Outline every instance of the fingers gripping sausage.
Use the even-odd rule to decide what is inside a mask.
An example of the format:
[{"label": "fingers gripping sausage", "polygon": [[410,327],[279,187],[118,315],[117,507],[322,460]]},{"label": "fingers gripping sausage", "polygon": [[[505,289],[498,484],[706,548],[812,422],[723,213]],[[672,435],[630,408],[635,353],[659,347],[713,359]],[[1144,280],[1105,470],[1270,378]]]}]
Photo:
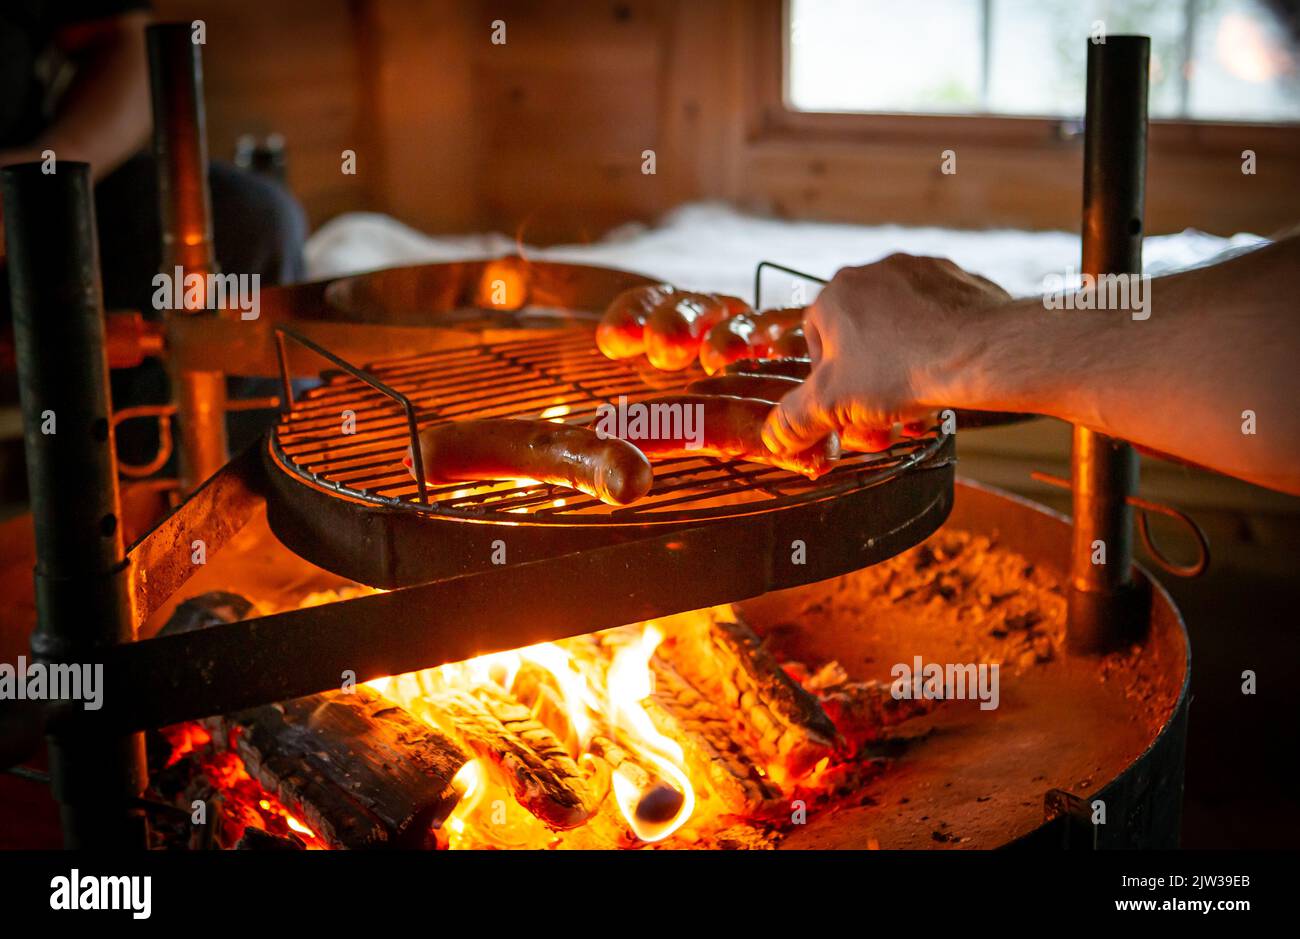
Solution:
[{"label": "fingers gripping sausage", "polygon": [[[525,478],[572,487],[613,505],[627,505],[647,494],[653,481],[653,472],[646,457],[636,447],[620,439],[601,436],[591,429],[538,420],[484,419],[448,423],[426,428],[418,435],[426,481],[434,483]],[[405,463],[415,473],[409,454]]]},{"label": "fingers gripping sausage", "polygon": [[709,456],[727,459],[738,459],[774,465],[815,479],[829,471],[832,463],[839,455],[839,440],[833,433],[814,446],[800,453],[787,455],[772,453],[762,441],[761,429],[772,407],[772,402],[758,399],[717,395],[685,394],[658,398],[646,402],[649,427],[662,431],[666,425],[675,429],[671,434],[659,433],[653,436],[634,432],[630,423],[628,435],[640,450],[653,459],[692,456]]}]

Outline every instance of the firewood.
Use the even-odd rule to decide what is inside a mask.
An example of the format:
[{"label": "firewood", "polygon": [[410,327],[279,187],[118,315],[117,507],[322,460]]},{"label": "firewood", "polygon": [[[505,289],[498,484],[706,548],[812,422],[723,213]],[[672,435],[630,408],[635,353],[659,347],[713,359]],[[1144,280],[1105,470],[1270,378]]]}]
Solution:
[{"label": "firewood", "polygon": [[554,831],[569,829],[584,823],[596,809],[593,793],[577,764],[552,732],[534,719],[529,709],[503,691],[482,684],[471,693],[457,690],[439,692],[428,699],[432,715],[468,748],[501,769],[519,803]]},{"label": "firewood", "polygon": [[822,688],[818,693],[821,704],[852,750],[857,750],[864,744],[879,740],[886,729],[933,710],[937,702],[926,699],[898,699],[893,696],[891,682],[847,680]]},{"label": "firewood", "polygon": [[332,692],[248,710],[224,718],[222,739],[228,740],[244,763],[248,773],[279,798],[289,810],[333,847],[354,848],[434,846],[434,834],[459,800],[451,782],[469,756],[449,738],[366,686],[357,686],[352,693]]},{"label": "firewood", "polygon": [[780,788],[768,778],[743,745],[733,738],[727,717],[708,699],[683,678],[665,658],[657,654],[651,660],[656,689],[642,703],[658,731],[681,744],[692,777],[706,779],[729,813],[751,817],[768,814],[777,808],[782,794]]},{"label": "firewood", "polygon": [[732,717],[733,730],[749,739],[762,759],[788,779],[797,780],[834,753],[838,740],[836,727],[815,698],[788,675],[756,633],[742,621],[710,616],[707,625],[698,624],[679,630],[664,654],[684,677],[709,698],[721,704]]},{"label": "firewood", "polygon": [[630,753],[609,737],[597,734],[591,741],[589,752],[604,761],[611,771],[619,773],[633,785],[639,797],[633,812],[638,820],[645,824],[665,824],[673,820],[681,809],[684,802],[684,794],[657,773],[648,769]]},{"label": "firewood", "polygon": [[293,835],[279,836],[255,827],[247,827],[235,846],[235,850],[287,851],[305,850],[305,845],[300,839]]}]

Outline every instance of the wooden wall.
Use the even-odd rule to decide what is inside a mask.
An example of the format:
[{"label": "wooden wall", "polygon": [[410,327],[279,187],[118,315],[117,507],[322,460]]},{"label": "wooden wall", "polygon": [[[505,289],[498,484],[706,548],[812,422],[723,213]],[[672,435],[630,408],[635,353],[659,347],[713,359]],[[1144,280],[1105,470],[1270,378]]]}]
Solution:
[{"label": "wooden wall", "polygon": [[[1081,142],[1014,138],[971,123],[938,137],[835,122],[773,120],[771,84],[779,80],[778,0],[240,0],[156,0],[159,17],[207,20],[205,62],[212,153],[228,157],[239,133],[278,131],[286,136],[292,181],[316,225],[344,210],[380,210],[429,232],[505,231],[535,243],[592,239],[628,220],[650,220],[682,201],[713,197],[784,216],[865,222],[1078,229]],[[1270,232],[1300,220],[1300,134],[1260,134],[1258,176],[1242,176],[1237,136],[1183,135],[1154,130],[1148,186],[1148,232],[1157,233],[1192,226],[1216,232]],[[948,146],[958,150],[958,175],[939,173],[940,151]],[[340,173],[342,150],[357,152],[357,176]],[[655,150],[657,174],[642,174],[642,152]],[[506,22],[506,44],[490,42],[495,19]]]}]

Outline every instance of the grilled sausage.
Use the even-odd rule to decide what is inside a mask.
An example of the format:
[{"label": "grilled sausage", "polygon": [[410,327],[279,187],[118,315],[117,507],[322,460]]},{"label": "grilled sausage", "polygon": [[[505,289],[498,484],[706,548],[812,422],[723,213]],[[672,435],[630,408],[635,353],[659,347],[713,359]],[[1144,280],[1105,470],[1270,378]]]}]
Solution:
[{"label": "grilled sausage", "polygon": [[809,354],[809,347],[802,327],[796,327],[783,332],[773,340],[769,350],[770,355],[774,358],[807,358]]},{"label": "grilled sausage", "polygon": [[731,362],[746,358],[761,358],[770,355],[773,343],[789,330],[799,328],[805,308],[769,309],[758,313],[744,313],[725,319],[710,329],[700,350],[700,362],[707,373],[714,374]]},{"label": "grilled sausage", "polygon": [[[651,408],[658,406],[676,410],[677,419],[671,422],[663,418],[648,421],[651,427],[673,424],[681,433],[666,437],[635,436],[632,441],[646,456],[656,459],[691,456],[708,456],[726,459],[737,459],[773,465],[815,479],[832,469],[830,463],[839,457],[839,439],[832,433],[816,445],[798,454],[782,455],[769,451],[761,439],[761,429],[772,407],[772,402],[757,399],[717,395],[684,394],[658,398],[642,403]],[[656,413],[667,415],[675,412],[665,410]]]},{"label": "grilled sausage", "polygon": [[807,378],[811,371],[812,364],[810,359],[805,357],[788,357],[784,358],[760,359],[756,358],[740,360],[732,363],[723,370],[726,375],[739,374],[792,377],[802,380]]},{"label": "grilled sausage", "polygon": [[674,371],[686,368],[697,358],[704,335],[727,315],[728,303],[721,298],[713,295],[696,293],[683,293],[669,296],[658,304],[650,314],[645,325],[645,351],[651,365],[663,370]]},{"label": "grilled sausage", "polygon": [[700,364],[709,375],[714,374],[731,362],[758,354],[754,350],[758,328],[753,315],[741,314],[724,320],[710,329],[701,345],[699,353]]},{"label": "grilled sausage", "polygon": [[[590,429],[540,420],[486,419],[447,423],[427,428],[418,434],[426,481],[434,483],[525,478],[572,487],[612,505],[627,505],[647,494],[653,481],[653,472],[645,456],[634,446],[618,438],[602,437]],[[409,454],[404,462],[414,474],[413,461]]]},{"label": "grilled sausage", "polygon": [[728,318],[739,315],[754,313],[753,309],[747,302],[740,298],[731,295],[721,294],[714,294],[724,305],[726,309],[725,316]]},{"label": "grilled sausage", "polygon": [[715,374],[709,377],[696,380],[687,385],[686,392],[694,394],[705,394],[752,398],[775,403],[802,384],[801,380],[778,375],[728,374]]},{"label": "grilled sausage", "polygon": [[644,350],[644,327],[649,314],[661,302],[676,291],[667,284],[635,286],[620,292],[607,307],[596,330],[596,342],[602,353],[613,359],[630,358],[641,354]]}]

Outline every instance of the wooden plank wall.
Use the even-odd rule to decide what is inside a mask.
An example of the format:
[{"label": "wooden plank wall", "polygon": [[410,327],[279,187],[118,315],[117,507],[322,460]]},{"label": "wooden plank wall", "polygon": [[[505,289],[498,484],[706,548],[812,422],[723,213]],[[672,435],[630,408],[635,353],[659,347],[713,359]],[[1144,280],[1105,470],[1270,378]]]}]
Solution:
[{"label": "wooden plank wall", "polygon": [[340,152],[356,145],[362,130],[362,80],[351,5],[347,0],[224,0],[154,0],[156,20],[205,20],[207,40],[203,52],[210,153],[214,158],[232,159],[237,138],[246,132],[262,136],[275,131],[285,135],[290,169],[289,182],[308,208],[313,224],[369,203],[376,195],[366,178],[348,179],[340,173]]},{"label": "wooden plank wall", "polygon": [[[788,217],[973,227],[1078,228],[1082,157],[1078,142],[1031,151],[995,141],[955,140],[960,172],[944,177],[933,143],[769,132],[752,125],[756,61],[779,68],[770,45],[754,40],[777,0],[286,0],[157,0],[160,17],[204,17],[210,28],[205,60],[212,152],[228,157],[239,133],[279,131],[287,137],[292,183],[316,225],[344,210],[381,210],[427,232],[503,231],[536,243],[591,240],[627,220],[650,220],[689,199],[714,198]],[[1148,231],[1155,233],[1193,226],[1220,233],[1272,231],[1300,220],[1300,146],[1260,155],[1259,175],[1242,176],[1239,153],[1157,145],[1153,143],[1148,188]],[[357,151],[357,176],[340,173],[340,152]],[[491,43],[493,20],[506,21],[506,44]],[[657,173],[642,174],[642,152],[654,149]]]}]

